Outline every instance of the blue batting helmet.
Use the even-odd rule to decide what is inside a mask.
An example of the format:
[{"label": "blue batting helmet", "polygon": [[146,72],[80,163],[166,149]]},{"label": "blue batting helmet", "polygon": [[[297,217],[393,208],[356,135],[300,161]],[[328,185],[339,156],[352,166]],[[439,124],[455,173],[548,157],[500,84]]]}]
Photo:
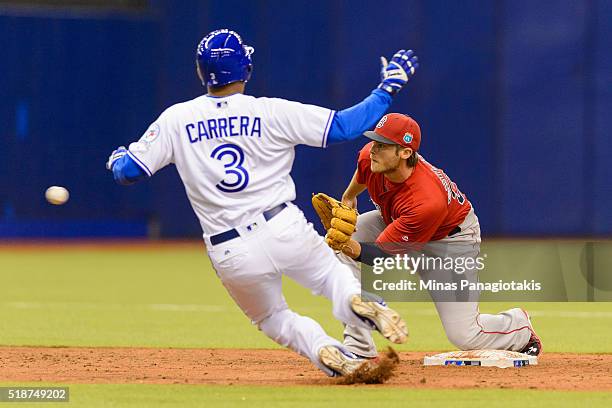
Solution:
[{"label": "blue batting helmet", "polygon": [[220,29],[207,34],[198,45],[196,62],[202,76],[202,82],[203,86],[218,87],[234,82],[241,81],[247,82],[250,78],[253,66],[251,56],[255,49],[244,44],[239,34],[233,31],[226,29]]}]

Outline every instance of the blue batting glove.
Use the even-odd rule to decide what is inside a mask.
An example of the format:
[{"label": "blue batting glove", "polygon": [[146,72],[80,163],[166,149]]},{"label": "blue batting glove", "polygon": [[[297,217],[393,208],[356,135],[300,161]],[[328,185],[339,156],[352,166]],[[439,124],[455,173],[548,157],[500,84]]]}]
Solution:
[{"label": "blue batting glove", "polygon": [[114,163],[121,158],[127,154],[127,150],[124,146],[120,146],[120,147],[113,151],[109,157],[107,162],[106,165],[107,170],[108,170],[112,171]]},{"label": "blue batting glove", "polygon": [[400,50],[395,53],[390,62],[389,63],[385,57],[381,57],[381,82],[377,87],[384,90],[393,96],[403,88],[408,81],[415,73],[419,65],[418,62],[418,58],[412,50]]}]

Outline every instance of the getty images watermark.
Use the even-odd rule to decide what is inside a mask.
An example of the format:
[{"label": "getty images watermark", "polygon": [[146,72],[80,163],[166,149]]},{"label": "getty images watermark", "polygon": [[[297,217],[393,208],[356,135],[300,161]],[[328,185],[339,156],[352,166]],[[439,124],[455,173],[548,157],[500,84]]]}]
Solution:
[{"label": "getty images watermark", "polygon": [[[395,272],[402,271],[414,276],[419,270],[421,276],[419,281],[404,279],[389,281],[385,279],[375,279],[372,283],[372,288],[377,291],[462,291],[466,290],[479,292],[488,291],[495,293],[502,291],[538,291],[542,290],[542,284],[534,279],[517,281],[513,280],[507,281],[500,279],[495,282],[479,282],[473,274],[484,270],[486,255],[475,257],[434,257],[423,254],[412,256],[405,254],[398,254],[392,257],[383,257],[375,258],[372,270],[373,275],[380,275],[391,271]],[[429,279],[425,276],[429,274],[432,275]]]},{"label": "getty images watermark", "polygon": [[374,274],[381,274],[389,270],[403,270],[410,271],[414,274],[417,270],[428,269],[442,269],[455,272],[461,274],[470,269],[476,269],[479,271],[483,270],[485,266],[484,261],[487,256],[470,257],[466,258],[462,257],[430,257],[422,253],[417,256],[413,256],[406,254],[397,254],[392,257],[379,257],[374,259],[373,270]]},{"label": "getty images watermark", "polygon": [[450,245],[438,242],[433,242],[418,248],[398,243],[391,247],[380,248],[389,255],[374,259],[373,265],[361,264],[362,292],[391,301],[447,301],[476,301],[591,302],[612,302],[612,241],[593,242],[576,240],[539,240],[525,241],[497,240],[480,246],[470,243]]}]

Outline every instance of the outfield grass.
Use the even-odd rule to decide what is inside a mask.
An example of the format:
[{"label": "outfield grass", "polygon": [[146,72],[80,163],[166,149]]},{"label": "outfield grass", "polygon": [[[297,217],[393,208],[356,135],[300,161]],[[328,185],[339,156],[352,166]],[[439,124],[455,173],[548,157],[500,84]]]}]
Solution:
[{"label": "outfield grass", "polygon": [[[192,347],[247,348],[274,348],[279,347],[256,329],[233,303],[218,280],[201,247],[180,247],[171,249],[109,251],[88,249],[49,251],[0,251],[0,345]],[[277,387],[162,385],[118,385],[71,385],[71,406],[101,407],[202,406],[315,406],[371,404],[384,407],[450,405],[475,407],[496,405],[545,406],[610,406],[612,393],[598,393],[500,390],[416,390],[398,388],[350,387]],[[532,312],[537,330],[544,339],[546,351],[612,353],[612,303],[533,303],[522,305]],[[429,303],[395,303],[409,324],[411,335],[409,342],[397,348],[406,351],[453,349],[445,336],[433,305]],[[329,301],[315,297],[291,281],[285,281],[285,291],[289,304],[297,311],[315,318],[334,336],[341,336],[341,324],[333,319]],[[482,312],[494,312],[516,305],[485,303],[480,306]],[[378,337],[379,345],[386,342]]]},{"label": "outfield grass", "polygon": [[[93,408],[123,407],[127,408],[146,407],[232,407],[265,408],[281,406],[286,407],[350,407],[365,406],[390,408],[399,407],[421,407],[450,406],[460,408],[486,408],[502,406],[515,406],[523,408],[537,408],[542,406],[603,408],[609,406],[612,398],[610,393],[598,392],[564,392],[521,390],[445,390],[427,389],[417,390],[397,388],[378,388],[371,386],[288,387],[206,386],[182,385],[70,385],[70,404],[52,403],[43,406],[75,406]],[[29,407],[41,407],[40,403],[36,404],[22,403],[3,403],[2,406]]]},{"label": "outfield grass", "polygon": [[[0,251],[0,317],[4,329],[0,331],[0,345],[124,346],[177,347],[215,347],[272,348],[277,346],[254,327],[234,304],[217,278],[201,248],[188,248],[124,251],[93,250],[22,252]],[[611,343],[594,340],[612,338],[612,303],[534,303],[518,305],[527,308],[534,316],[534,323],[544,340],[547,351],[588,352],[612,352]],[[410,341],[399,350],[451,350],[432,303],[394,303],[407,320],[411,334]],[[313,296],[290,280],[285,280],[285,291],[289,304],[298,312],[315,318],[334,336],[341,336],[341,325],[332,317],[330,303],[325,299]],[[495,312],[516,305],[483,302],[481,312]],[[384,339],[378,338],[382,346]]]}]

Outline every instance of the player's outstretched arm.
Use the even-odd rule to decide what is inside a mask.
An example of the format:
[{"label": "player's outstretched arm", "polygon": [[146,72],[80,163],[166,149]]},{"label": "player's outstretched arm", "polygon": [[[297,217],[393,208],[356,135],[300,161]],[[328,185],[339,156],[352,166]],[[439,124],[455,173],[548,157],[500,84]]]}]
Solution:
[{"label": "player's outstretched arm", "polygon": [[381,82],[371,94],[361,102],[351,107],[335,113],[328,135],[328,143],[338,143],[355,139],[360,136],[367,130],[371,129],[384,114],[391,105],[392,97],[398,93],[415,73],[419,65],[417,57],[412,50],[399,50],[389,62],[381,56]]},{"label": "player's outstretched arm", "polygon": [[106,169],[113,172],[114,179],[118,184],[125,185],[130,185],[147,178],[148,176],[134,161],[132,158],[127,155],[127,149],[123,146],[122,146],[112,152],[106,164]]}]

